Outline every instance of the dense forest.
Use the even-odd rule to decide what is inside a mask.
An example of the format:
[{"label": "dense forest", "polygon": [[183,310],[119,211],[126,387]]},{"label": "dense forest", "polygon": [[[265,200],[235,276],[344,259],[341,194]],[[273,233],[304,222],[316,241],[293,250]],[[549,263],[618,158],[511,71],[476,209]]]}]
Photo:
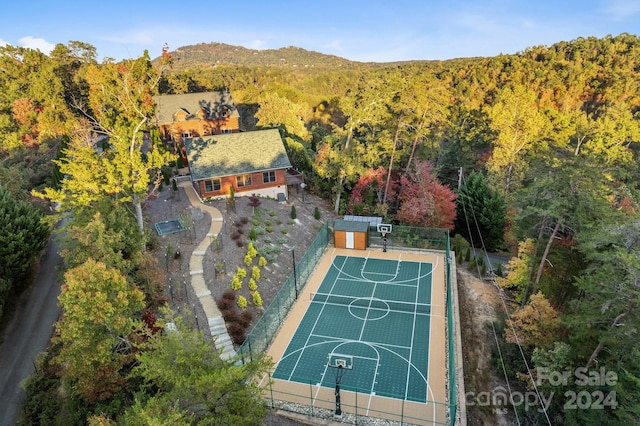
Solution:
[{"label": "dense forest", "polygon": [[[96,62],[95,48],[79,41],[57,46],[49,56],[36,51],[8,46],[0,48],[0,179],[4,191],[0,203],[40,210],[44,202],[57,203],[59,215],[73,215],[72,225],[67,226],[63,255],[66,265],[60,302],[64,310],[45,364],[28,384],[31,397],[25,406],[24,425],[64,419],[65,424],[85,424],[89,419],[137,425],[142,417],[176,425],[225,416],[232,423],[242,399],[258,425],[264,411],[254,389],[235,390],[218,371],[231,371],[237,380],[269,367],[266,359],[236,373],[232,364],[205,359],[203,342],[185,330],[183,344],[153,333],[163,305],[161,283],[154,283],[154,267],[148,255],[141,211],[145,196],[176,156],[162,146],[153,130],[153,95],[229,89],[239,108],[244,129],[279,127],[293,165],[308,175],[310,191],[333,202],[336,212],[382,216],[390,223],[450,229],[458,249],[469,246],[513,256],[503,271],[492,271],[513,308],[502,325],[496,368],[506,373],[513,389],[527,390],[542,396],[554,395],[546,406],[516,405],[517,417],[524,424],[635,424],[640,422],[640,351],[638,344],[640,280],[640,234],[638,144],[640,140],[640,37],[624,34],[602,38],[582,38],[549,46],[535,46],[517,54],[457,60],[335,66],[336,57],[314,63],[311,55],[304,55],[305,66],[281,66],[260,62],[217,60],[203,44],[199,49],[209,55],[201,62],[193,53],[183,65],[167,47],[154,62],[148,55],[133,60]],[[197,363],[204,379],[186,387],[186,369],[165,367],[175,373],[161,378],[153,373],[177,353],[188,362]],[[20,289],[21,283],[1,282],[0,302],[9,301]],[[232,401],[216,406],[221,397],[202,390],[216,382]],[[201,399],[186,407],[170,403],[186,395]],[[87,319],[98,303],[103,314],[87,325]],[[145,135],[149,135],[153,149],[144,151]],[[551,380],[565,372],[568,380]],[[36,229],[33,219],[24,229]]]}]

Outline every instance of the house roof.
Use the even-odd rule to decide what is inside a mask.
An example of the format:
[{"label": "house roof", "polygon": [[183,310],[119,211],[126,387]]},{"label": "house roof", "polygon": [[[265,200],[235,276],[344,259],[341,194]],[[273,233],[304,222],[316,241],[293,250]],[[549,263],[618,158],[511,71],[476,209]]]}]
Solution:
[{"label": "house roof", "polygon": [[279,169],[291,168],[291,165],[278,129],[255,131],[225,134],[183,139],[191,172],[191,176],[193,181]]},{"label": "house roof", "polygon": [[[224,117],[239,117],[239,113],[231,96],[228,92],[218,91],[214,92],[209,92],[169,95],[153,96],[157,105],[156,112],[156,119],[157,123],[169,123],[174,121],[174,116],[178,111],[182,110],[187,113],[187,119],[192,119],[197,117],[198,112],[203,108],[208,119],[214,119]],[[226,115],[221,114],[226,111]]]}]

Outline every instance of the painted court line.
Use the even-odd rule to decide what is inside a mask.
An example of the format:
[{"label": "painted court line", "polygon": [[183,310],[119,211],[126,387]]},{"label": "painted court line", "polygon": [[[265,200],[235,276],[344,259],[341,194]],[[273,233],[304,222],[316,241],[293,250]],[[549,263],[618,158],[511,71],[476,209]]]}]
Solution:
[{"label": "painted court line", "polygon": [[[323,353],[323,348],[311,350],[320,346],[327,346],[332,353],[347,345],[355,343],[369,347],[377,355],[369,354],[364,349],[348,350],[344,353],[355,352],[363,355],[353,355],[355,365],[359,359],[364,362],[366,373],[357,379],[358,386],[366,393],[368,387],[367,416],[378,392],[400,394],[395,397],[386,397],[395,400],[418,401],[429,403],[429,394],[434,395],[428,379],[432,367],[430,354],[433,324],[430,317],[443,316],[431,314],[433,304],[420,302],[432,291],[434,271],[439,267],[438,256],[435,262],[410,261],[387,259],[365,258],[337,255],[333,248],[331,263],[319,288],[327,289],[328,293],[313,293],[305,315],[309,312],[311,304],[321,304],[303,324],[304,328],[293,333],[278,364],[286,359],[290,360],[283,367],[285,380],[293,381],[294,376],[300,378],[311,364],[315,365],[313,371],[316,378],[320,372],[315,362],[319,350]],[[329,335],[335,329],[327,315],[338,315],[356,318],[360,323],[349,320],[350,333],[354,333],[358,339],[347,339]],[[363,339],[375,337],[379,331],[371,328],[375,321],[385,318],[388,313],[412,315],[411,319],[405,316],[390,317],[384,325],[381,338],[390,342],[396,340],[409,341],[409,345],[368,341]],[[394,376],[405,376],[404,392],[391,392],[391,388],[378,388],[380,373],[383,367],[393,369],[382,373],[386,384],[401,385]],[[317,389],[312,394],[313,403],[317,402],[322,387],[327,388],[329,366],[325,363],[319,378],[313,381]],[[428,329],[429,335],[426,349],[419,345],[418,324],[421,329]],[[404,337],[389,335],[389,329],[401,324],[404,328]],[[375,297],[376,293],[394,296],[397,288],[398,300]],[[360,289],[360,293],[356,290],[356,295],[335,293],[340,288],[348,294],[349,288]],[[390,270],[395,265],[395,273],[367,271],[367,268]],[[349,300],[361,300],[362,306],[350,305]],[[340,306],[344,310],[328,310],[328,306]],[[343,303],[331,302],[331,296],[344,297],[336,300]],[[427,387],[425,393],[415,392],[423,386]],[[412,362],[415,355],[420,361],[417,365]],[[360,270],[360,278],[350,272]],[[325,297],[324,301],[313,299],[317,296]],[[374,312],[387,311],[383,317]],[[289,348],[296,337],[296,347]],[[412,383],[422,385],[412,390]],[[421,364],[428,371],[420,371]],[[389,288],[382,285],[393,285],[395,289]],[[404,370],[405,374],[392,374]],[[406,311],[398,307],[410,307]],[[336,328],[335,334],[341,334]],[[412,278],[399,279],[408,276]]]}]

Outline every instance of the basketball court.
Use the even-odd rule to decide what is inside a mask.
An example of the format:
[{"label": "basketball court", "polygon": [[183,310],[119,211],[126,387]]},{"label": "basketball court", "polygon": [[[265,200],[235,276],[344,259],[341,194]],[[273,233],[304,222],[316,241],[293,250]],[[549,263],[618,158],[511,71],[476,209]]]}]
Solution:
[{"label": "basketball court", "polygon": [[378,249],[356,250],[329,248],[302,292],[268,351],[277,364],[271,376],[273,382],[269,389],[274,399],[308,405],[312,407],[417,424],[447,424],[446,362],[447,348],[445,322],[445,261],[443,252],[387,251]]}]

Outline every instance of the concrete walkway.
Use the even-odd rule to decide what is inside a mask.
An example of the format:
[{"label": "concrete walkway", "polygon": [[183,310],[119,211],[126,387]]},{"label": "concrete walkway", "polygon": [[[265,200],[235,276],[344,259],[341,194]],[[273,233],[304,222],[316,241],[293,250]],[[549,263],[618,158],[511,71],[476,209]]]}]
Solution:
[{"label": "concrete walkway", "polygon": [[193,251],[189,263],[190,282],[193,290],[203,309],[208,322],[211,335],[215,340],[215,345],[217,349],[222,350],[222,359],[228,359],[236,355],[233,344],[227,331],[224,319],[222,317],[215,300],[205,282],[203,271],[203,262],[205,254],[212,241],[212,237],[217,237],[222,230],[223,222],[223,218],[219,210],[213,207],[204,204],[193,187],[190,181],[182,181],[177,184],[184,189],[191,205],[202,210],[211,216],[211,224],[209,230],[204,238]]}]

